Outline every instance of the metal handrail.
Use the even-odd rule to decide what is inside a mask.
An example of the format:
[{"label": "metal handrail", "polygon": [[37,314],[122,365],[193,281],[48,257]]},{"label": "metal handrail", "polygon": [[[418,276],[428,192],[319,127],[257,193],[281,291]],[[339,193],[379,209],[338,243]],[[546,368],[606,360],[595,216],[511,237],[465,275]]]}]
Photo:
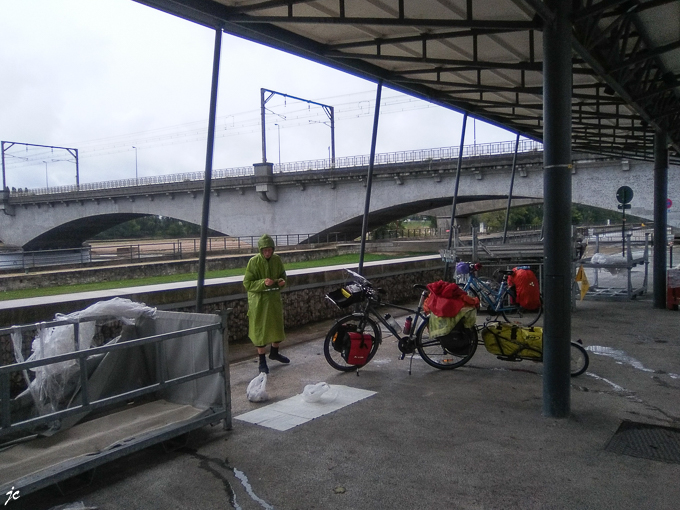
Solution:
[{"label": "metal handrail", "polygon": [[[205,172],[199,171],[106,181],[29,189],[12,189],[9,197],[55,194],[125,188],[141,186],[200,181],[204,180]],[[390,152],[375,155],[375,164],[380,165],[448,160],[458,158],[459,146],[446,147]],[[273,173],[286,173],[327,170],[368,166],[369,162],[369,155],[360,155],[335,158],[335,165],[332,159],[322,159],[273,164]],[[463,157],[482,157],[515,153],[515,141],[505,141],[463,146]],[[212,170],[212,179],[251,176],[255,174],[252,166]],[[542,143],[531,140],[521,140],[518,147],[518,152],[537,152],[542,150]]]}]

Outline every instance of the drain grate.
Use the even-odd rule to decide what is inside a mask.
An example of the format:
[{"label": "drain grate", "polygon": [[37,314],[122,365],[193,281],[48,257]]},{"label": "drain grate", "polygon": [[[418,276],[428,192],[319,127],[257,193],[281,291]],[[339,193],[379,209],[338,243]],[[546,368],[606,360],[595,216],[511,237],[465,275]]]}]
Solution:
[{"label": "drain grate", "polygon": [[673,428],[629,421],[623,421],[605,448],[608,451],[624,455],[672,463],[680,463],[680,429]]}]

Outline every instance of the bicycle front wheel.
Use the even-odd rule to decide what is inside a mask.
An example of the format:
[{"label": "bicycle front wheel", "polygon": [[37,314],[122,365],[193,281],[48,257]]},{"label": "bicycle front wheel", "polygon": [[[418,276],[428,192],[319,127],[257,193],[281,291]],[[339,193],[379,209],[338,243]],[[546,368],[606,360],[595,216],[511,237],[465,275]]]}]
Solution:
[{"label": "bicycle front wheel", "polygon": [[466,330],[470,336],[468,344],[461,347],[460,344],[456,344],[455,348],[444,338],[431,338],[429,334],[428,321],[426,320],[419,328],[416,335],[416,346],[419,353],[423,360],[428,364],[436,368],[445,370],[458,368],[466,364],[472,357],[476,351],[478,342],[477,330],[473,328]]},{"label": "bicycle front wheel", "polygon": [[523,327],[529,327],[534,325],[540,318],[543,312],[543,305],[542,296],[540,299],[540,305],[538,309],[534,310],[526,310],[517,304],[512,302],[513,300],[508,292],[505,292],[502,299],[502,306],[501,313],[504,319],[508,322]]},{"label": "bicycle front wheel", "polygon": [[575,342],[571,342],[570,357],[570,363],[571,377],[575,377],[585,372],[589,364],[589,357],[584,347]]},{"label": "bicycle front wheel", "polygon": [[333,339],[341,330],[350,331],[371,335],[374,339],[372,347],[366,362],[367,363],[373,358],[381,341],[381,329],[373,320],[360,314],[342,317],[331,328],[326,336],[324,343],[324,355],[330,366],[337,370],[347,372],[353,371],[365,365],[358,365],[348,364],[337,350],[333,347]]}]

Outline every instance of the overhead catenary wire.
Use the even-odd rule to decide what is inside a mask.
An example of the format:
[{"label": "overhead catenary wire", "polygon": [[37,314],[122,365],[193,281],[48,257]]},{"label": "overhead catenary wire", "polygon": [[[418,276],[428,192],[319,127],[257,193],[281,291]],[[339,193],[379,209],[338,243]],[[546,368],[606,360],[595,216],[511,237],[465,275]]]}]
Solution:
[{"label": "overhead catenary wire", "polygon": [[[76,144],[79,148],[79,158],[86,159],[131,151],[133,146],[146,149],[189,143],[205,140],[207,133],[207,127],[199,127],[205,121],[193,121],[187,123],[107,138],[101,138]],[[256,109],[219,116],[216,128],[216,138],[220,138],[253,134],[260,129],[259,111]],[[291,110],[287,104],[272,105],[272,108],[282,107],[287,108],[285,117],[273,112],[278,117],[286,120],[281,125],[281,130],[310,125],[310,121],[325,115],[321,108],[310,109],[309,105]],[[407,96],[400,95],[382,98],[380,115],[385,115],[436,107],[432,104]],[[353,100],[336,104],[336,119],[343,120],[369,116],[372,108],[376,108],[373,100]],[[6,152],[6,162],[8,169],[13,169],[31,166],[41,163],[47,153],[46,151],[30,153],[30,156],[18,156],[22,146],[18,144],[19,150]],[[73,157],[67,153],[62,157],[54,158],[54,161],[74,162]],[[331,97],[355,97],[366,93],[362,92]],[[152,134],[143,139],[142,134]],[[269,127],[267,131],[272,131],[274,127]]]}]

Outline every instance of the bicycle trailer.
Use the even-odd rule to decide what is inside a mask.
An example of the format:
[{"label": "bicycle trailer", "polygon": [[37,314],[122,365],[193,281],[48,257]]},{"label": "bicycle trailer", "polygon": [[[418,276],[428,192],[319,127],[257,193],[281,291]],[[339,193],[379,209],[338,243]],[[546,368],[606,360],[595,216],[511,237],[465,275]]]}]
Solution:
[{"label": "bicycle trailer", "polygon": [[542,349],[543,333],[541,327],[521,327],[513,324],[503,323],[492,323],[482,329],[482,337],[487,351],[500,357],[505,358],[525,358],[538,360],[542,360]]}]

